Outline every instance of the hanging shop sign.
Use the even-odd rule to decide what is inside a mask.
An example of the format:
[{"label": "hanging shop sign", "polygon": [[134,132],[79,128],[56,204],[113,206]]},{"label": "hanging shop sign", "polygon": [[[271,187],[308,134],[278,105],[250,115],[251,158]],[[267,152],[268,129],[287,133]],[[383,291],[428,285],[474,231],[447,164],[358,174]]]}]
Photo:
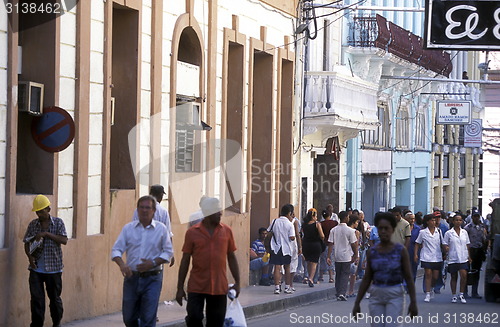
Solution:
[{"label": "hanging shop sign", "polygon": [[426,4],[425,21],[425,47],[437,49],[478,50],[500,50],[500,1],[471,1],[437,0],[427,0]]},{"label": "hanging shop sign", "polygon": [[437,115],[436,120],[437,124],[442,124],[465,125],[471,123],[471,101],[459,101],[448,100],[444,101],[437,101]]},{"label": "hanging shop sign", "polygon": [[75,124],[70,114],[64,109],[57,107],[43,108],[43,115],[34,119],[32,125],[32,136],[35,142],[39,147],[48,152],[58,152],[63,150],[69,146],[73,140],[75,135]]},{"label": "hanging shop sign", "polygon": [[482,146],[482,120],[480,119],[473,119],[471,124],[470,125],[466,125],[464,129],[464,146],[467,147],[481,148]]}]

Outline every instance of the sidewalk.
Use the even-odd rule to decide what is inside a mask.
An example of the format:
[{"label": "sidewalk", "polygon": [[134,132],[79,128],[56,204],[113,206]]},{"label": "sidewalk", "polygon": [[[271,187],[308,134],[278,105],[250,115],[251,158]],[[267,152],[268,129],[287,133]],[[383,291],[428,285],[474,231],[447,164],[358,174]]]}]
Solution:
[{"label": "sidewalk", "polygon": [[[273,294],[274,286],[249,286],[241,290],[239,298],[240,302],[244,308],[245,314],[247,319],[255,317],[278,312],[291,308],[316,302],[335,298],[334,284],[323,282],[312,287],[301,283],[294,283],[297,292],[288,295],[283,293],[279,295]],[[186,314],[185,301],[182,307],[175,303],[168,304],[160,303],[158,310],[159,323],[157,323],[157,327],[173,326],[177,327],[184,326],[184,318]],[[122,320],[122,312],[87,319],[74,321],[62,325],[66,327],[91,327],[100,326],[113,327],[124,326]]]},{"label": "sidewalk", "polygon": [[[292,294],[286,294],[282,293],[279,295],[273,294],[274,286],[249,286],[241,290],[239,300],[244,309],[246,318],[249,319],[261,316],[280,312],[288,309],[321,301],[335,299],[335,293],[334,284],[325,281],[310,288],[307,284],[298,283],[294,283],[296,292]],[[181,308],[176,302],[173,301],[167,304],[161,302],[158,309],[159,322],[156,327],[185,327],[184,319],[186,315],[186,301]],[[123,327],[122,315],[121,311],[116,313],[82,320],[78,320],[63,324],[66,327],[93,327],[97,326],[116,327]],[[423,269],[418,269],[417,274],[417,278],[423,276]],[[357,289],[361,280],[358,280],[354,288]],[[421,282],[416,282],[417,287],[420,287]]]}]

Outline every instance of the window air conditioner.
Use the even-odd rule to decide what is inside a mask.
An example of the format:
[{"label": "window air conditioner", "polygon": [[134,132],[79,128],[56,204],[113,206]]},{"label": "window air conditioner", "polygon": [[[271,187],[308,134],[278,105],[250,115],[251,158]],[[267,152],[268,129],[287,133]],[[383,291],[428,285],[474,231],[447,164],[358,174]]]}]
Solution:
[{"label": "window air conditioner", "polygon": [[176,116],[177,124],[185,126],[194,126],[198,127],[201,125],[200,116],[200,110],[201,106],[200,103],[194,102],[189,102],[178,106],[177,107]]},{"label": "window air conditioner", "polygon": [[19,111],[28,113],[32,115],[43,115],[43,103],[44,85],[42,84],[29,81],[19,81],[18,92],[18,105]]}]

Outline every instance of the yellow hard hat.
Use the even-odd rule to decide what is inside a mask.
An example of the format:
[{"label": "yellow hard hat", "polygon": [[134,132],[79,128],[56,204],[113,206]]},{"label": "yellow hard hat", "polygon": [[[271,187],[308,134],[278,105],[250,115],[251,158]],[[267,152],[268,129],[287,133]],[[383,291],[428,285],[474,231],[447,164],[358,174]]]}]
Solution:
[{"label": "yellow hard hat", "polygon": [[36,196],[33,202],[33,206],[32,211],[34,212],[42,210],[46,208],[51,204],[49,200],[46,196],[40,194]]}]

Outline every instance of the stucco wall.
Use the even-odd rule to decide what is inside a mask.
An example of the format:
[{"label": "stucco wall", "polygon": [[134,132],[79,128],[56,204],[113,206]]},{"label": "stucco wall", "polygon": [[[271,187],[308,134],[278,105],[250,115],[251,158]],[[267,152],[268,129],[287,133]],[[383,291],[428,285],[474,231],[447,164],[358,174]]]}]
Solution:
[{"label": "stucco wall", "polygon": [[[106,125],[110,108],[109,61],[109,50],[106,35],[110,29],[106,22],[114,3],[92,0],[87,9],[88,19],[81,22],[85,26],[82,31],[77,7],[58,20],[59,35],[58,48],[60,53],[57,97],[55,101],[75,118],[77,129],[85,128],[84,134],[88,132],[88,142],[76,142],[56,155],[54,195],[48,195],[53,205],[52,214],[64,219],[70,239],[63,249],[65,267],[63,277],[64,322],[119,311],[121,307],[122,279],[118,268],[110,259],[110,250],[123,226],[130,220],[138,197],[147,193],[150,184],[157,183],[170,187],[171,177],[169,166],[174,145],[171,135],[170,85],[172,41],[176,20],[188,11],[185,1],[163,1],[163,19],[160,69],[161,85],[156,89],[152,79],[154,48],[152,44],[155,34],[152,24],[153,4],[152,0],[130,1],[140,10],[139,59],[140,101],[138,110],[141,124],[138,153],[141,167],[148,166],[152,149],[152,137],[158,138],[161,157],[158,172],[147,169],[142,170],[135,190],[109,191],[109,164],[105,161],[109,148],[110,127]],[[30,318],[27,260],[21,240],[29,222],[37,217],[30,211],[34,195],[15,194],[15,185],[5,185],[6,175],[16,184],[15,157],[7,157],[6,141],[15,136],[17,125],[17,114],[11,110],[12,123],[7,120],[7,106],[17,106],[7,101],[7,60],[8,46],[7,21],[4,6],[0,5],[0,192],[9,196],[0,196],[0,285],[6,285],[0,295],[0,325],[27,326]],[[247,0],[238,1],[222,0],[209,2],[218,4],[217,8],[210,8],[208,0],[194,0],[192,17],[199,24],[203,38],[206,66],[210,55],[216,57],[211,76],[205,71],[206,92],[209,87],[215,90],[215,101],[209,97],[205,105],[214,115],[214,130],[208,135],[212,138],[221,138],[223,126],[221,118],[222,100],[223,30],[233,27],[233,14],[239,17],[239,32],[245,34],[246,51],[250,48],[250,38],[261,39],[262,23],[267,28],[266,50],[274,51],[275,59],[279,57],[276,47],[284,47],[284,35],[291,37],[291,16],[258,2]],[[177,213],[177,207],[184,206],[183,199],[174,204],[170,192],[162,203],[172,214],[173,241],[177,263],[172,268],[166,267],[161,300],[170,300],[174,298],[182,246],[187,228],[186,220]],[[250,243],[250,212],[236,214],[226,211],[221,220],[233,228],[243,287],[248,283],[248,250]],[[219,196],[222,188],[218,162],[221,150],[215,146],[213,154],[215,164],[214,183],[209,184],[203,173],[204,193]],[[277,59],[273,63],[273,119],[277,120]],[[161,94],[161,110],[153,109],[154,91]],[[77,56],[90,52],[88,67],[80,64]],[[159,128],[152,128],[152,111],[159,112]],[[89,33],[88,44],[77,44],[82,37],[81,33]],[[245,72],[249,70],[250,54],[245,51]],[[8,231],[4,231],[6,206],[9,210]],[[273,208],[269,208],[271,218],[277,215],[277,203],[273,202]],[[218,20],[210,24],[208,13],[212,9]],[[77,78],[83,73],[88,75],[88,85]],[[274,5],[290,7],[288,2],[278,2]],[[242,172],[245,177],[249,168],[245,166]],[[78,107],[82,103],[87,103],[87,107]],[[251,151],[244,145],[244,153]],[[192,211],[199,209],[195,206],[188,209]],[[46,317],[50,321],[48,307]],[[81,157],[85,162],[74,160]],[[9,159],[12,166],[7,170]],[[247,100],[244,107],[248,113]]]}]

